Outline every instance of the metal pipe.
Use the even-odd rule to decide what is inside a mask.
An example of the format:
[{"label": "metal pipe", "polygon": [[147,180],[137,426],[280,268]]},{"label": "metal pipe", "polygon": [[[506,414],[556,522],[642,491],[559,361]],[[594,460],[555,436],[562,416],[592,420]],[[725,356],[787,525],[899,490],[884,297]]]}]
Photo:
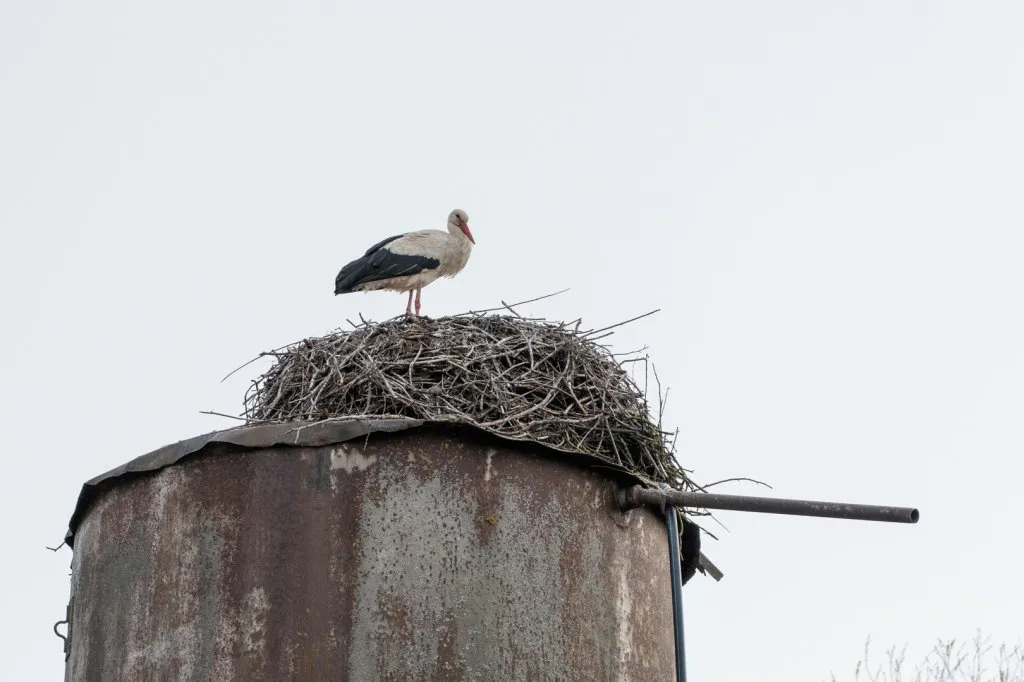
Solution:
[{"label": "metal pipe", "polygon": [[681,560],[677,509],[673,506],[666,506],[664,511],[668,529],[669,552],[674,628],[676,675],[677,682],[686,682],[685,645],[684,637],[682,591]]},{"label": "metal pipe", "polygon": [[667,505],[686,508],[727,510],[779,514],[902,523],[918,523],[920,513],[916,508],[881,506],[731,495],[652,489],[637,485],[618,491],[618,501],[620,508],[627,509],[645,505],[663,508]]}]

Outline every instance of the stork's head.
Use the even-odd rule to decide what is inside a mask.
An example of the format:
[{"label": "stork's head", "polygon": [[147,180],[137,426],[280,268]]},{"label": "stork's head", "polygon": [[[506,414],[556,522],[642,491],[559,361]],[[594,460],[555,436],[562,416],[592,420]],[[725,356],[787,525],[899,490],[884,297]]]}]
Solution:
[{"label": "stork's head", "polygon": [[455,209],[449,215],[448,220],[449,230],[453,232],[455,228],[459,230],[475,245],[475,241],[470,230],[468,220],[468,215],[463,209]]}]

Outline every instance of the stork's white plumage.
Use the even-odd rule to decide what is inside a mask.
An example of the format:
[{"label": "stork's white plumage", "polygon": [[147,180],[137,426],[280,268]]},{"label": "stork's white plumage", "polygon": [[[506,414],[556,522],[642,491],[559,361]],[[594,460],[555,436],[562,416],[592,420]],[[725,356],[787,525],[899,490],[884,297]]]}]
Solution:
[{"label": "stork's white plumage", "polygon": [[422,288],[441,277],[452,277],[462,270],[467,262],[475,241],[470,231],[466,212],[456,208],[448,217],[447,232],[439,230],[423,230],[392,236],[370,247],[362,257],[345,265],[336,277],[335,295],[361,291],[388,290],[409,293],[406,313],[411,315],[415,296],[415,315],[420,313]]}]

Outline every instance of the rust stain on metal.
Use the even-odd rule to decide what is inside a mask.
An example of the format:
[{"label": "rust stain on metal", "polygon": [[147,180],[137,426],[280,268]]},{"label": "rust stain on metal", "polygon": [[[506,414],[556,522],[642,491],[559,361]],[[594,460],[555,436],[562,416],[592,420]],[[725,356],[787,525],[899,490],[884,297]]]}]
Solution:
[{"label": "rust stain on metal", "polygon": [[318,447],[277,446],[247,451],[228,444],[106,488],[84,509],[74,534],[72,639],[66,679],[369,680],[644,680],[673,678],[674,656],[666,533],[663,521],[649,509],[618,510],[613,480],[535,446],[502,442],[463,430],[426,427]]}]

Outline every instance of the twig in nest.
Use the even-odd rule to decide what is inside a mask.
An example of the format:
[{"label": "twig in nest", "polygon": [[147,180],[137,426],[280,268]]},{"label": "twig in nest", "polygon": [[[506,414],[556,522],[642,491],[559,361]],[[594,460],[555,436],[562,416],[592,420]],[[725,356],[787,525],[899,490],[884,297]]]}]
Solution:
[{"label": "twig in nest", "polygon": [[470,311],[469,315],[475,315],[499,311],[510,308],[514,308],[518,306],[527,304],[553,297],[569,291],[569,289],[567,288],[562,290],[531,299],[525,300],[510,304],[506,304],[502,301],[502,307],[479,310],[480,311]]},{"label": "twig in nest", "polygon": [[705,490],[720,484],[735,482],[749,482],[766,487],[770,489],[775,489],[770,484],[756,479],[745,477],[733,477],[695,486],[701,490]]},{"label": "twig in nest", "polygon": [[247,362],[233,370],[222,379],[221,382],[222,383],[239,371],[266,356],[274,354],[287,349],[292,345],[289,344],[275,349],[274,350],[261,353]]},{"label": "twig in nest", "polygon": [[223,417],[242,421],[246,421],[246,418],[234,415],[231,415],[214,411],[202,410],[198,413],[209,415]]},{"label": "twig in nest", "polygon": [[656,309],[646,313],[613,325],[588,332],[585,336],[589,337],[593,337],[593,335],[613,329],[617,328],[660,312],[660,309]]}]

